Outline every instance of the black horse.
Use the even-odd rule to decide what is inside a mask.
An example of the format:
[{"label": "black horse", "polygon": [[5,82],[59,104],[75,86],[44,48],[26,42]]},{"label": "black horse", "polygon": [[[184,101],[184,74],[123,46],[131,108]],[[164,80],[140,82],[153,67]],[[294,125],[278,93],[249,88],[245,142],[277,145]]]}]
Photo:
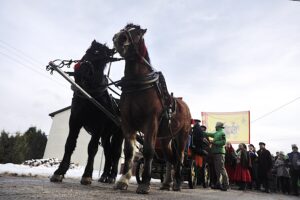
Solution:
[{"label": "black horse", "polygon": [[[71,114],[69,122],[69,134],[65,146],[65,152],[61,163],[50,179],[51,182],[61,182],[70,165],[71,156],[76,146],[77,139],[81,128],[84,127],[91,135],[91,139],[88,146],[88,158],[84,173],[81,180],[81,184],[87,185],[92,183],[92,177],[94,158],[98,150],[98,146],[100,138],[104,150],[105,158],[105,164],[104,171],[98,182],[114,183],[117,175],[119,160],[121,153],[123,138],[121,129],[110,119],[78,91],[75,88],[71,108]],[[111,61],[115,50],[110,49],[105,45],[101,44],[94,40],[84,56],[74,67],[74,72],[75,82],[78,84],[108,110],[117,115],[119,115],[119,111],[114,99],[109,94],[107,90],[107,79],[104,73],[105,65]]]}]

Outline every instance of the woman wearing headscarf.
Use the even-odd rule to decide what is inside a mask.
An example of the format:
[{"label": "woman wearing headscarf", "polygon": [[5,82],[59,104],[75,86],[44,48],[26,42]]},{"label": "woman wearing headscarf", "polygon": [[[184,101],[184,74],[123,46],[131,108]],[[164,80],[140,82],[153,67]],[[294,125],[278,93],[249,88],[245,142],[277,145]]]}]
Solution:
[{"label": "woman wearing headscarf", "polygon": [[234,176],[236,164],[236,154],[234,149],[231,143],[229,142],[227,142],[225,148],[225,166],[228,176],[230,184],[233,184],[234,180]]},{"label": "woman wearing headscarf", "polygon": [[251,183],[248,184],[248,188],[251,189],[252,189],[254,184],[257,184],[257,162],[258,156],[256,152],[256,150],[253,144],[249,144],[248,147],[248,154],[250,161],[251,165],[249,165],[249,169],[252,180]]},{"label": "woman wearing headscarf", "polygon": [[235,171],[234,178],[235,182],[238,184],[239,188],[239,190],[244,190],[246,189],[246,185],[251,182],[251,176],[249,170],[249,159],[246,146],[244,143],[240,143],[242,144],[239,144],[239,148],[237,151],[237,163]]}]

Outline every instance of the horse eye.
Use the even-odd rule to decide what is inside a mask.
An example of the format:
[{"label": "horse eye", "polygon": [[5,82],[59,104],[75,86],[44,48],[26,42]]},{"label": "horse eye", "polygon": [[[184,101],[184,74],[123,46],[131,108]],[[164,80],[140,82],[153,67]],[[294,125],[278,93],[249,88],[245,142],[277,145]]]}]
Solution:
[{"label": "horse eye", "polygon": [[126,42],[127,38],[126,35],[120,35],[119,38],[119,43],[121,43],[121,44],[125,42]]}]

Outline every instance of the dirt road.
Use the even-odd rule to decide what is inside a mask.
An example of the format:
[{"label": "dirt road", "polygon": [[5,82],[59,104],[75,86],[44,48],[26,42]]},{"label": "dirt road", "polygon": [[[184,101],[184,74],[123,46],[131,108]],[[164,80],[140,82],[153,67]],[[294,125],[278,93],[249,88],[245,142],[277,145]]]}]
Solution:
[{"label": "dirt road", "polygon": [[3,175],[0,175],[0,199],[10,200],[20,199],[24,200],[35,199],[70,199],[74,200],[81,199],[86,200],[95,199],[99,200],[112,199],[116,200],[119,199],[130,199],[135,200],[150,199],[154,199],[158,200],[162,199],[183,200],[197,200],[201,199],[206,200],[215,200],[219,199],[226,200],[243,199],[248,200],[280,200],[282,199],[287,200],[298,199],[300,198],[289,196],[285,196],[277,194],[269,194],[253,192],[249,191],[243,192],[235,190],[229,190],[228,192],[224,192],[201,188],[192,190],[187,188],[186,184],[181,192],[158,191],[159,183],[153,184],[151,194],[147,195],[139,195],[135,193],[136,188],[135,184],[130,185],[127,191],[116,191],[112,189],[112,185],[107,185],[94,181],[91,186],[82,186],[79,182],[79,180],[71,179],[65,179],[63,183],[51,183],[48,178],[38,177],[19,177]]}]

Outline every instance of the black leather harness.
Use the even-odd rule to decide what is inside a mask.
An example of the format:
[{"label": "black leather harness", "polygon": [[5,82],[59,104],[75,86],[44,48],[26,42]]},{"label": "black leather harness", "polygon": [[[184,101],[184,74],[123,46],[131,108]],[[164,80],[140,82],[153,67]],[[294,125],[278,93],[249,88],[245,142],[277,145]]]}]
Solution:
[{"label": "black leather harness", "polygon": [[149,74],[145,76],[133,77],[123,77],[119,83],[116,85],[121,87],[123,93],[129,93],[138,92],[152,88],[156,86],[158,86],[157,85],[159,78],[159,73],[154,71]]}]

